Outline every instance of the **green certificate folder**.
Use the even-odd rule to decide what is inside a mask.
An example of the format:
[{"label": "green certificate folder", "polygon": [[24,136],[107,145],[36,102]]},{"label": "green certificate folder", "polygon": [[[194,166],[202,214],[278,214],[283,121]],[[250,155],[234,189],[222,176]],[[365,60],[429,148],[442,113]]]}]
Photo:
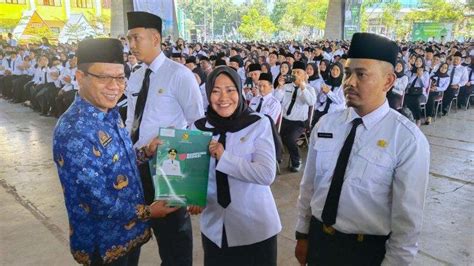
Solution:
[{"label": "green certificate folder", "polygon": [[159,137],[164,143],[158,147],[156,154],[150,164],[150,168],[155,190],[155,200],[167,200],[170,206],[180,206],[195,205],[204,207],[206,205],[209,167],[210,157],[208,147],[212,137],[212,133],[193,130],[182,130],[166,128],[160,128],[159,133]]}]

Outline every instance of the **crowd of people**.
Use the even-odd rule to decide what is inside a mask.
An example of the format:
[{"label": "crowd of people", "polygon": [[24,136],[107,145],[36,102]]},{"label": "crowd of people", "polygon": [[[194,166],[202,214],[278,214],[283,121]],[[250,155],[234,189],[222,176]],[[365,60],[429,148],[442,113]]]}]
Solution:
[{"label": "crowd of people", "polygon": [[[301,264],[347,265],[357,261],[354,265],[409,264],[416,254],[429,168],[429,145],[419,128],[422,118],[427,125],[439,113],[446,115],[455,103],[459,109],[467,108],[472,92],[474,47],[472,43],[395,42],[373,34],[356,33],[351,42],[329,40],[276,43],[187,43],[179,38],[174,44],[162,42],[160,17],[144,12],[128,12],[128,34],[118,39],[89,39],[76,44],[51,45],[44,37],[41,44],[18,44],[9,40],[1,42],[0,93],[4,99],[29,106],[42,115],[60,117],[54,133],[54,157],[64,192],[70,223],[71,251],[77,262],[89,265],[137,265],[141,245],[155,235],[163,265],[192,265],[192,232],[189,214],[200,214],[205,265],[276,265],[277,235],[282,228],[270,187],[275,177],[277,164],[281,164],[282,143],[290,155],[288,167],[291,172],[300,172],[303,165],[300,144],[307,143],[308,155],[297,204],[298,210],[295,256]],[[213,132],[213,139],[208,147],[211,155],[207,206],[182,208],[167,206],[166,202],[154,201],[154,190],[148,161],[161,141],[156,135],[160,127],[187,128]]]}]

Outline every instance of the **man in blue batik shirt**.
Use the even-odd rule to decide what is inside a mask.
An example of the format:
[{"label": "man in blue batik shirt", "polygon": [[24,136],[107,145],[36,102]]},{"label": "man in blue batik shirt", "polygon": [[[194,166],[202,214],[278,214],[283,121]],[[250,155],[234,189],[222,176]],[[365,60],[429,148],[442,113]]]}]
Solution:
[{"label": "man in blue batik shirt", "polygon": [[138,151],[134,150],[129,136],[119,115],[116,105],[125,88],[125,79],[121,41],[113,39],[90,39],[80,43],[77,51],[78,65],[76,76],[80,89],[79,94],[69,109],[59,120],[54,131],[53,154],[64,193],[65,203],[69,217],[70,231],[70,246],[73,257],[77,262],[87,265],[138,265],[141,246],[149,240],[151,233],[147,222],[149,218],[163,217],[177,209],[168,207],[165,202],[155,202],[149,206],[145,204],[140,180],[137,168],[137,163],[153,153],[159,141],[154,140],[148,145]]}]

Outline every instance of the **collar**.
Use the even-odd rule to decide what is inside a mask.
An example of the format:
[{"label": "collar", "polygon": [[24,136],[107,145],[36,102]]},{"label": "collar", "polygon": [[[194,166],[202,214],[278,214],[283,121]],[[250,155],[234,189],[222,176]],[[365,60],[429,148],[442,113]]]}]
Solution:
[{"label": "collar", "polygon": [[150,65],[147,65],[147,67],[151,69],[153,73],[157,73],[158,71],[158,70],[164,62],[166,57],[162,50],[159,55],[154,59]]},{"label": "collar", "polygon": [[[368,130],[369,130],[375,126],[382,118],[386,116],[390,109],[390,108],[388,103],[386,99],[383,104],[376,109],[370,113],[362,117],[364,127]],[[345,120],[344,123],[347,124],[352,123],[353,120],[360,117],[355,111],[352,107],[350,107]]]},{"label": "collar", "polygon": [[75,99],[75,105],[81,115],[83,115],[97,119],[100,121],[109,120],[113,120],[111,121],[118,119],[118,108],[117,106],[112,109],[109,109],[108,112],[104,112],[100,110],[89,102],[81,97],[78,93]]},{"label": "collar", "polygon": [[264,99],[264,101],[266,101],[270,98],[271,98],[273,94],[273,89],[271,92],[264,96],[259,95],[261,96],[260,97]]}]

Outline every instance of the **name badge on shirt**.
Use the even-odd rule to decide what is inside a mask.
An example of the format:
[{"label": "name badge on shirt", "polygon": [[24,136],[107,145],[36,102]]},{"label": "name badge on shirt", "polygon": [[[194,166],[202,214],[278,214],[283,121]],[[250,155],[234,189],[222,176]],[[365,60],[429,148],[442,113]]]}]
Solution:
[{"label": "name badge on shirt", "polygon": [[333,138],[333,134],[332,133],[318,132],[317,136],[319,137],[317,138]]}]

